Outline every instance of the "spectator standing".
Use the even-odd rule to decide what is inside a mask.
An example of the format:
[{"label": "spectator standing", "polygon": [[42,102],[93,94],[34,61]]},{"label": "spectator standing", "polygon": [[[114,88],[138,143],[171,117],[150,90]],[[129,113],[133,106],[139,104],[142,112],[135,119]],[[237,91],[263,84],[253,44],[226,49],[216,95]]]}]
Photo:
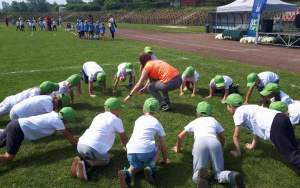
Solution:
[{"label": "spectator standing", "polygon": [[109,17],[108,24],[111,34],[111,40],[114,40],[115,24],[115,21],[113,17],[112,18],[112,14],[109,14]]},{"label": "spectator standing", "polygon": [[51,18],[51,17],[47,15],[46,15],[45,19],[47,20],[48,30],[51,31],[52,30],[51,23],[52,25]]},{"label": "spectator standing", "polygon": [[8,26],[8,19],[6,15],[5,14],[4,21],[5,21],[7,28]]},{"label": "spectator standing", "polygon": [[37,22],[35,18],[36,17],[33,17],[32,24],[32,31],[36,31],[36,22]]}]

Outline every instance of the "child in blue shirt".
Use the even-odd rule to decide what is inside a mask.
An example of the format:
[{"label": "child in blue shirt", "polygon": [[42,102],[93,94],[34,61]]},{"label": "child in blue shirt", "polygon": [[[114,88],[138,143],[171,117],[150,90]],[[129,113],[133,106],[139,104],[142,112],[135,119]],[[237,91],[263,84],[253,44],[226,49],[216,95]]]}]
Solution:
[{"label": "child in blue shirt", "polygon": [[89,40],[93,39],[94,35],[94,31],[95,27],[93,23],[91,21],[89,24],[89,37],[88,35],[89,39]]},{"label": "child in blue shirt", "polygon": [[89,25],[87,20],[85,20],[84,29],[84,39],[88,39],[88,37]]},{"label": "child in blue shirt", "polygon": [[76,29],[78,33],[78,37],[80,40],[80,20],[77,20],[76,25]]},{"label": "child in blue shirt", "polygon": [[84,22],[82,19],[80,26],[80,38],[84,38]]},{"label": "child in blue shirt", "polygon": [[104,40],[105,29],[106,29],[103,21],[101,26],[100,26],[101,40]]},{"label": "child in blue shirt", "polygon": [[96,22],[95,31],[96,35],[96,39],[99,40],[100,27],[99,22],[99,21]]}]

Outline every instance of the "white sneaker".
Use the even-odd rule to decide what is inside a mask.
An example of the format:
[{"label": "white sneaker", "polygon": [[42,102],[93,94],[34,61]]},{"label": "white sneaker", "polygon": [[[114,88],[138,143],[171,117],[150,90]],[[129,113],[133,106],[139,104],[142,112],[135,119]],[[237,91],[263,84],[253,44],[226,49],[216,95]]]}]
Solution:
[{"label": "white sneaker", "polygon": [[188,90],[189,89],[185,86],[183,90],[184,91]]}]

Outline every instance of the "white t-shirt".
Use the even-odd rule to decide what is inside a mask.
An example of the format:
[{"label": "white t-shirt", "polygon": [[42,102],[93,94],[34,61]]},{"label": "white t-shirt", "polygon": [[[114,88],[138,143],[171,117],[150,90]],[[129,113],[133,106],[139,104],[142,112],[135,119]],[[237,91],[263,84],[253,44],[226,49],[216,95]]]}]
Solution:
[{"label": "white t-shirt", "polygon": [[129,141],[126,146],[127,150],[127,154],[134,153],[147,153],[151,152],[155,150],[155,135],[158,135],[159,137],[164,136],[166,135],[164,131],[163,127],[159,121],[154,117],[150,115],[143,115],[136,120],[135,123],[134,129],[131,137]]},{"label": "white t-shirt", "polygon": [[52,98],[54,95],[65,94],[69,94],[74,88],[75,87],[69,88],[68,85],[68,81],[63,81],[59,83],[59,90],[57,91],[52,92],[51,94]]},{"label": "white t-shirt", "polygon": [[300,101],[294,101],[294,103],[288,105],[288,107],[289,117],[292,124],[295,125],[300,123]]},{"label": "white t-shirt", "polygon": [[21,128],[24,134],[24,140],[37,140],[37,139],[51,135],[57,130],[64,130],[65,128],[63,122],[57,112],[52,111],[52,112],[36,116],[32,116],[27,118],[22,118],[18,119]]},{"label": "white t-shirt", "polygon": [[[233,84],[233,82],[231,78],[227,76],[223,76],[225,84],[225,89],[229,89],[229,86]],[[216,87],[217,88],[215,83],[214,78],[213,78],[210,83],[209,86],[212,87]]]},{"label": "white t-shirt", "polygon": [[[122,73],[126,78],[127,75],[125,67],[127,63],[125,62],[120,64],[119,63],[118,68],[117,77],[121,77]],[[135,76],[135,71],[133,68],[132,75],[133,76]]]},{"label": "white t-shirt", "polygon": [[114,22],[114,19],[112,18],[111,17],[108,21],[108,26],[111,27]]},{"label": "white t-shirt", "polygon": [[36,20],[32,20],[32,26],[36,26]]},{"label": "white t-shirt", "polygon": [[252,132],[252,134],[256,135],[266,140],[270,140],[270,134],[271,126],[273,122],[273,120],[276,114],[280,112],[263,107],[256,105],[244,105],[237,108],[233,117],[235,125],[235,126],[242,125],[248,130]]},{"label": "white t-shirt", "polygon": [[91,61],[84,63],[83,68],[83,69],[85,73],[88,77],[89,81],[93,82],[94,78],[96,81],[97,77],[96,79],[98,73],[101,72],[105,73],[103,69],[95,62]]},{"label": "white t-shirt", "polygon": [[93,148],[100,154],[104,154],[108,152],[111,148],[113,145],[115,138],[115,134],[118,133],[123,133],[124,131],[122,120],[110,112],[106,112],[98,115],[94,118],[91,124],[91,125],[79,139],[79,144],[82,144],[87,145]]},{"label": "white t-shirt", "polygon": [[53,111],[53,104],[52,97],[45,95],[40,95],[38,96],[31,97],[29,98],[24,100],[17,104],[13,106],[12,110],[14,110],[14,111],[19,118],[21,118],[39,115],[51,112]]},{"label": "white t-shirt", "polygon": [[[281,91],[279,92],[280,98],[281,100],[279,101],[286,103],[288,105],[293,103],[294,102],[290,97],[290,96]],[[275,102],[275,97],[274,97],[270,99],[271,102]]]},{"label": "white t-shirt", "polygon": [[31,88],[23,91],[15,95],[11,96],[10,96],[12,104],[16,104],[24,100],[25,99],[35,96],[40,95],[40,91],[38,87],[33,87],[35,88]]},{"label": "white t-shirt", "polygon": [[259,85],[258,83],[258,87],[262,87],[264,88],[268,85],[266,84],[273,83],[277,80],[279,80],[279,76],[276,74],[272,72],[266,71],[267,72],[262,72],[258,74],[258,76],[260,80]]},{"label": "white t-shirt", "polygon": [[187,78],[185,74],[182,74],[182,80],[185,81],[185,80],[191,82],[196,82],[198,80],[199,76],[199,75],[196,71],[195,69],[194,74],[194,76]]}]

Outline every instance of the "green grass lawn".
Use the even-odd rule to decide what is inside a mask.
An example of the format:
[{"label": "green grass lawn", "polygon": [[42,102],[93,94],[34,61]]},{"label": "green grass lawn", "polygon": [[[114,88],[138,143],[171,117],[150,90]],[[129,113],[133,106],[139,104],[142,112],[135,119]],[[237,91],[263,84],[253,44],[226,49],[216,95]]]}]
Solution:
[{"label": "green grass lawn", "polygon": [[[194,99],[190,97],[191,91],[186,91],[184,96],[179,96],[179,89],[170,93],[173,110],[159,114],[157,118],[165,128],[168,151],[168,158],[172,161],[169,166],[157,164],[157,178],[155,184],[151,185],[146,182],[143,173],[136,175],[133,180],[132,187],[196,187],[192,180],[192,159],[193,135],[191,134],[183,139],[183,153],[177,154],[170,150],[176,143],[177,136],[189,122],[196,118],[195,109],[198,102],[207,101],[213,106],[213,115],[221,124],[225,130],[226,146],[224,150],[225,169],[238,171],[244,176],[246,185],[250,188],[259,187],[296,187],[300,185],[299,170],[287,164],[284,159],[273,146],[271,142],[260,139],[256,150],[242,149],[242,158],[236,158],[228,153],[235,148],[232,139],[234,125],[232,117],[224,105],[220,103],[222,95],[215,95],[210,101],[204,98],[208,93],[208,84],[215,75],[222,74],[232,77],[235,84],[239,83],[241,94],[245,98],[247,92],[246,81],[247,75],[252,72],[273,71],[279,75],[282,90],[294,99],[299,99],[300,78],[299,74],[261,67],[247,65],[237,62],[183,52],[157,46],[152,46],[157,57],[169,63],[175,67],[182,73],[186,67],[191,65],[195,67],[200,76],[198,83],[200,90]],[[99,87],[94,87],[95,98],[89,97],[87,84],[83,84],[84,95],[75,101],[79,103],[72,106],[76,111],[76,122],[67,124],[65,128],[75,135],[82,135],[97,114],[104,112],[103,103],[108,97],[116,97],[123,100],[130,92],[125,83],[119,83],[117,93],[112,93],[113,79],[119,63],[126,62],[132,62],[137,71],[139,66],[138,55],[148,44],[120,39],[117,32],[115,41],[110,41],[108,34],[105,41],[98,41],[78,40],[77,36],[59,27],[59,32],[35,32],[31,36],[32,31],[16,32],[13,27],[6,28],[2,21],[0,25],[0,101],[9,96],[38,85],[46,80],[57,82],[65,80],[71,75],[80,72],[85,61],[97,61],[107,74],[107,83],[108,93],[102,93]],[[111,163],[107,166],[89,171],[90,181],[85,183],[70,176],[70,168],[74,157],[78,155],[76,147],[72,146],[69,141],[62,136],[51,136],[35,141],[23,143],[14,161],[4,164],[0,164],[0,187],[118,187],[117,172],[124,167],[128,167],[126,153],[122,149],[122,142],[117,134],[114,145],[110,151]],[[139,95],[135,94],[128,102],[124,103],[126,107],[120,114],[126,133],[130,138],[133,128],[134,122],[142,113],[142,106],[145,99],[150,98],[151,94]],[[251,133],[242,128],[241,145],[252,141]],[[209,184],[213,187],[227,187],[230,185],[220,185],[213,178],[212,170],[209,170]],[[258,92],[254,91],[250,103],[258,103],[261,99]],[[2,117],[0,121],[0,128],[4,128],[9,122],[9,117]],[[298,126],[295,132],[299,145],[300,131]],[[5,154],[5,148],[0,148],[0,154]],[[129,26],[128,24],[119,24],[119,28]]]}]

